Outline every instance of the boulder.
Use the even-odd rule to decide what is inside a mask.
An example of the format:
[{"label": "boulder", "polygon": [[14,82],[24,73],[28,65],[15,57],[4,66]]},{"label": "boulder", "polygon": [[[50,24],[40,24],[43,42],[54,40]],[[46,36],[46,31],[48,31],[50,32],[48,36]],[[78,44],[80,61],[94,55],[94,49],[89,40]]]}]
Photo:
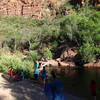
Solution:
[{"label": "boulder", "polygon": [[84,67],[96,67],[100,68],[100,60],[96,61],[95,61],[88,63],[84,64]]}]

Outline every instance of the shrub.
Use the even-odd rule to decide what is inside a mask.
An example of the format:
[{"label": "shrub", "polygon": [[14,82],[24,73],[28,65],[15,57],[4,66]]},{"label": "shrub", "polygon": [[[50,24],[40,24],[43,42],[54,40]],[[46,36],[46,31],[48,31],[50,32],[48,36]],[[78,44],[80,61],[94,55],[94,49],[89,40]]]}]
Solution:
[{"label": "shrub", "polygon": [[94,60],[95,57],[94,52],[94,45],[89,43],[86,43],[82,45],[79,49],[79,51],[78,51],[82,58],[81,60],[85,63],[89,62],[93,60]]},{"label": "shrub", "polygon": [[53,57],[52,53],[49,48],[45,48],[44,51],[44,57],[48,58],[52,58]]},{"label": "shrub", "polygon": [[0,58],[0,71],[4,72],[2,73],[7,73],[10,66],[11,67],[16,71],[14,72],[22,71],[22,69],[25,74],[25,77],[28,77],[32,75],[33,67],[33,63],[29,61],[24,60],[23,62],[22,59],[19,57],[15,55],[7,55],[3,54]]},{"label": "shrub", "polygon": [[100,43],[100,34],[96,34],[96,36],[95,34],[93,38],[95,43],[95,44],[99,45]]},{"label": "shrub", "polygon": [[38,49],[39,48],[39,44],[38,43],[34,43],[32,44],[31,45],[31,49],[30,47],[31,50]]},{"label": "shrub", "polygon": [[35,61],[40,59],[41,57],[38,52],[39,51],[33,50],[35,51],[30,51],[29,54],[26,59],[31,61]]},{"label": "shrub", "polygon": [[94,51],[95,49],[95,53],[97,60],[99,58],[100,60],[100,47],[95,47]]},{"label": "shrub", "polygon": [[22,58],[23,56],[23,55],[20,51],[16,50],[18,51],[14,51],[14,55],[18,56],[16,57]]}]

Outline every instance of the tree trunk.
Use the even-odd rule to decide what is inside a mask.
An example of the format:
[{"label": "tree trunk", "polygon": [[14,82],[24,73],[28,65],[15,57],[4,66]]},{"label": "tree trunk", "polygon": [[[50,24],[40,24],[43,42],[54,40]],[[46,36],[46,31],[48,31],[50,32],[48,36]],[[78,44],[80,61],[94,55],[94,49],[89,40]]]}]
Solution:
[{"label": "tree trunk", "polygon": [[29,52],[31,48],[31,43],[29,39],[28,43],[29,41]]}]

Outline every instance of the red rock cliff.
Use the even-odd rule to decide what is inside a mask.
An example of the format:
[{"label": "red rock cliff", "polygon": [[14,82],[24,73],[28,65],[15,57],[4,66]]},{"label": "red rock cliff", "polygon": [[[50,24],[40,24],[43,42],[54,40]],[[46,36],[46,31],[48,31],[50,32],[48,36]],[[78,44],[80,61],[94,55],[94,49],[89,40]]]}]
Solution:
[{"label": "red rock cliff", "polygon": [[[42,18],[47,11],[49,13],[50,12],[49,9],[42,5],[46,2],[48,1],[46,0],[0,0],[0,14],[2,14],[6,16],[20,16],[31,17]],[[59,3],[59,0],[47,0],[56,4]]]}]

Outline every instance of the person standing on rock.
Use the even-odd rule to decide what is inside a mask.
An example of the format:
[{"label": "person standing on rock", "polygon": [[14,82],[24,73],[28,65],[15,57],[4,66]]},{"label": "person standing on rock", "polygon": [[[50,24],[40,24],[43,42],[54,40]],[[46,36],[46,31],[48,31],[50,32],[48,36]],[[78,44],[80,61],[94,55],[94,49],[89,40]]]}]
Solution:
[{"label": "person standing on rock", "polygon": [[56,60],[58,64],[58,68],[59,67],[61,66],[61,62],[58,60]]}]

